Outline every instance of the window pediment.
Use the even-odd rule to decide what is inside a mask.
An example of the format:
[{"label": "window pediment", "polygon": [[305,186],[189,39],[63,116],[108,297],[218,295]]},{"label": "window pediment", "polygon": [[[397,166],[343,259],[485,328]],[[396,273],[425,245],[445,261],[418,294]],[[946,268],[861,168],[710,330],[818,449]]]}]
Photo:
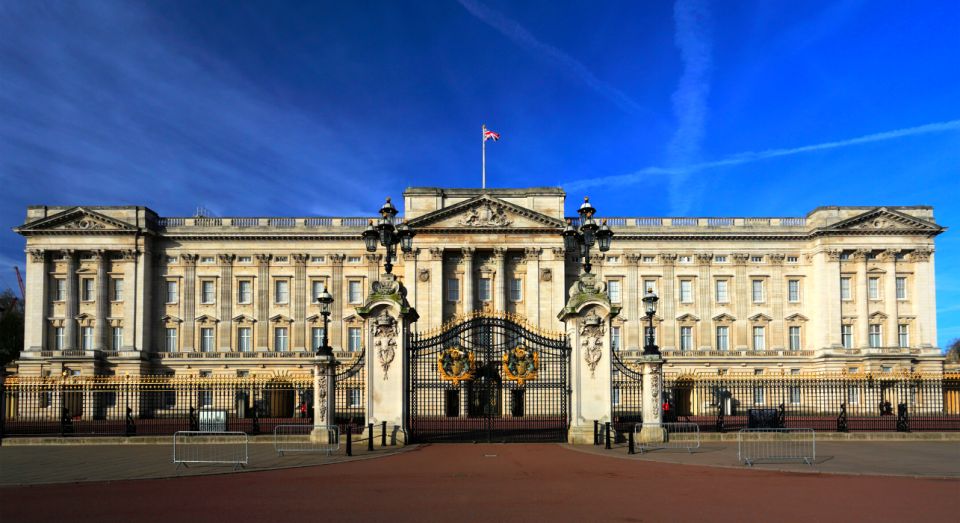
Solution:
[{"label": "window pediment", "polygon": [[804,322],[808,321],[808,318],[801,314],[797,313],[795,313],[785,318],[785,321],[790,322]]},{"label": "window pediment", "polygon": [[749,321],[756,323],[766,323],[772,321],[771,317],[761,313],[759,313],[749,317]]},{"label": "window pediment", "polygon": [[249,316],[244,314],[240,314],[240,315],[233,317],[231,321],[238,323],[255,323],[257,320]]},{"label": "window pediment", "polygon": [[714,322],[721,323],[732,323],[736,321],[736,318],[729,314],[725,313],[720,314],[712,318]]},{"label": "window pediment", "polygon": [[676,318],[676,321],[681,322],[699,322],[700,318],[690,313],[686,313]]},{"label": "window pediment", "polygon": [[269,318],[270,322],[277,323],[293,323],[292,319],[286,316],[281,314],[277,314]]},{"label": "window pediment", "polygon": [[220,320],[209,315],[205,314],[196,318],[195,321],[200,324],[212,324],[219,323]]}]

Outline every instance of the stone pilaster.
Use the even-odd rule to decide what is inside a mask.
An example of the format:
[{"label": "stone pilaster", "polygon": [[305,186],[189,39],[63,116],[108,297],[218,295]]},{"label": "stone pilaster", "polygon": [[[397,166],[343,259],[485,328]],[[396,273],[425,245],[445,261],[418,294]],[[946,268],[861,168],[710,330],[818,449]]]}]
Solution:
[{"label": "stone pilaster", "polygon": [[781,350],[787,347],[784,330],[784,305],[786,298],[784,291],[783,270],[783,264],[785,257],[783,254],[775,253],[768,256],[769,263],[771,264],[772,272],[769,292],[771,293],[767,298],[767,302],[771,304],[772,321],[770,327],[770,343],[769,348],[775,350]]},{"label": "stone pilaster", "polygon": [[218,255],[218,260],[220,271],[220,293],[218,305],[219,305],[218,343],[220,352],[231,352],[233,304],[233,266],[236,256],[230,253]]},{"label": "stone pilaster", "polygon": [[330,291],[334,298],[334,302],[331,306],[331,320],[329,325],[330,331],[329,339],[332,346],[335,350],[343,347],[343,318],[344,304],[347,300],[344,291],[343,264],[346,257],[344,254],[331,254],[329,258],[332,266],[331,291]]},{"label": "stone pilaster", "polygon": [[270,274],[270,261],[273,255],[267,254],[258,254],[255,256],[257,267],[256,298],[255,309],[257,323],[256,328],[256,339],[255,350],[262,351],[268,351],[270,331],[269,324],[269,302],[271,289]]},{"label": "stone pilaster", "polygon": [[524,250],[524,255],[526,262],[526,277],[525,281],[524,298],[527,305],[526,311],[526,315],[530,322],[536,325],[540,326],[540,302],[541,298],[539,278],[540,276],[540,261],[542,249],[534,247],[529,247]]},{"label": "stone pilaster", "polygon": [[429,307],[428,326],[433,327],[441,325],[444,321],[443,316],[443,294],[442,296],[444,282],[443,267],[443,257],[444,249],[435,247],[430,249],[430,286],[429,284],[430,293],[428,305]]},{"label": "stone pilaster", "polygon": [[383,259],[383,255],[376,253],[369,253],[364,256],[367,262],[367,277],[368,285],[372,286],[374,282],[378,281],[379,277],[379,266]]},{"label": "stone pilaster", "polygon": [[925,247],[921,247],[914,250],[909,256],[909,261],[913,263],[915,283],[914,288],[914,309],[916,317],[917,337],[915,344],[921,347],[937,347],[936,328],[936,309],[933,249]]},{"label": "stone pilaster", "polygon": [[750,296],[746,271],[746,264],[749,259],[749,254],[745,253],[736,253],[732,255],[735,265],[735,292],[734,297],[736,314],[735,329],[735,340],[734,345],[736,350],[745,350],[748,346],[748,335],[749,323],[747,318],[748,314],[748,305],[750,301]]},{"label": "stone pilaster", "polygon": [[676,278],[675,277],[675,265],[677,257],[676,253],[661,253],[660,258],[663,269],[663,285],[660,303],[662,313],[663,321],[660,326],[660,332],[661,348],[667,349],[671,349],[678,346],[676,342],[676,307],[679,297],[675,291]]},{"label": "stone pilaster", "polygon": [[132,340],[132,350],[149,351],[153,346],[153,331],[155,324],[153,312],[155,307],[159,308],[154,295],[157,283],[153,279],[154,270],[153,253],[149,250],[145,239],[139,253],[131,252],[132,259],[130,263],[135,274],[136,301],[134,305],[135,317],[130,318],[135,330]]},{"label": "stone pilaster", "polygon": [[840,283],[841,275],[840,250],[832,249],[827,249],[813,255],[814,282],[818,291],[817,295],[810,300],[814,305],[812,309],[816,327],[815,332],[819,333],[819,337],[815,342],[817,347],[826,348],[842,347],[841,328],[844,303],[841,297],[841,288]]},{"label": "stone pilaster", "polygon": [[196,263],[198,259],[198,255],[194,254],[181,254],[180,258],[185,268],[184,272],[183,309],[184,313],[183,324],[183,331],[182,350],[185,352],[190,352],[195,350],[195,331],[196,309]]},{"label": "stone pilaster", "polygon": [[713,304],[715,297],[711,287],[711,262],[713,258],[713,253],[697,253],[696,258],[698,265],[699,294],[696,298],[697,308],[697,314],[701,320],[699,323],[699,347],[704,350],[710,350],[714,342],[714,337],[712,331],[713,322],[711,321]]},{"label": "stone pilaster", "polygon": [[417,287],[418,256],[421,250],[416,248],[409,252],[402,253],[402,257],[404,261],[403,267],[404,273],[404,283],[408,293],[408,298],[410,302],[417,304]]},{"label": "stone pilaster", "polygon": [[293,295],[293,323],[291,327],[292,331],[292,349],[296,351],[307,351],[306,319],[307,297],[309,291],[307,287],[308,283],[306,277],[306,264],[309,259],[309,254],[297,253],[290,256],[294,264]]},{"label": "stone pilaster", "polygon": [[868,347],[869,304],[867,288],[866,256],[867,250],[858,250],[853,253],[852,258],[856,271],[855,292],[857,321],[855,329],[856,335],[855,345],[859,347]]},{"label": "stone pilaster", "polygon": [[[40,249],[29,249],[26,267],[26,289],[29,294],[25,302],[25,315],[24,350],[42,350],[51,348],[47,342],[49,328],[46,311],[50,300],[49,269],[45,251]],[[68,322],[75,322],[69,318]]]},{"label": "stone pilaster", "polygon": [[640,265],[641,255],[635,251],[625,254],[626,266],[626,279],[623,304],[625,309],[620,315],[629,321],[623,327],[622,347],[626,349],[642,348],[641,334],[644,312],[640,307],[642,296],[645,291],[641,289],[642,283],[640,279]]},{"label": "stone pilaster", "polygon": [[505,248],[497,247],[493,249],[493,255],[495,263],[495,270],[493,296],[493,305],[495,311],[506,311],[506,286],[505,282],[506,278],[505,262],[506,252]]},{"label": "stone pilaster", "polygon": [[146,303],[140,289],[140,282],[138,278],[138,266],[137,259],[140,252],[136,249],[128,249],[121,252],[123,264],[124,285],[123,302],[123,344],[120,350],[131,351],[137,349],[136,337],[138,326],[138,303]]},{"label": "stone pilaster", "polygon": [[94,341],[93,346],[94,350],[106,350],[109,346],[109,342],[108,337],[110,333],[109,320],[108,321],[110,304],[109,295],[109,282],[108,269],[110,261],[110,256],[108,251],[102,250],[93,251],[94,258],[97,263],[95,315],[94,332]]},{"label": "stone pilaster", "polygon": [[463,312],[466,314],[473,312],[475,303],[474,282],[474,271],[473,264],[475,252],[475,248],[471,247],[465,247],[461,249],[463,262],[463,269],[464,273],[463,277],[462,294],[461,298],[463,302]]},{"label": "stone pilaster", "polygon": [[[566,252],[563,247],[552,247],[550,251],[552,255],[552,260],[540,263],[545,266],[546,273],[541,272],[542,285],[548,285],[550,298],[548,310],[553,311],[563,307],[565,303],[567,291],[567,279]],[[551,327],[542,325],[540,326],[549,328]]]},{"label": "stone pilaster", "polygon": [[884,271],[882,292],[883,306],[884,314],[888,317],[883,328],[884,334],[884,343],[888,346],[897,346],[899,342],[898,337],[898,303],[896,297],[896,254],[900,251],[892,250],[888,250],[879,253],[877,258]]}]

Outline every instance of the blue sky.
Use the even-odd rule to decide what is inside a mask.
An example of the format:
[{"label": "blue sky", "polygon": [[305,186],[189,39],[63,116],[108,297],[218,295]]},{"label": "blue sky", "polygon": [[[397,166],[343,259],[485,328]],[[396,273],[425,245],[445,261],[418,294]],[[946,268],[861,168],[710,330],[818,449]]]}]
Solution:
[{"label": "blue sky", "polygon": [[[806,2],[678,0],[674,2],[505,1],[497,0],[310,2],[29,2],[1,0],[0,13],[0,209],[0,286],[16,286],[10,265],[23,265],[23,240],[8,229],[22,222],[27,204],[144,204],[164,215],[191,215],[199,205],[218,215],[370,215],[388,194],[398,197],[406,186],[479,186],[481,122],[502,134],[502,140],[488,147],[488,186],[564,185],[571,213],[579,197],[589,193],[602,214],[624,216],[801,216],[819,205],[933,205],[939,224],[960,225],[960,55],[960,2]],[[941,346],[960,333],[960,241],[952,229],[937,239],[938,322]]]}]

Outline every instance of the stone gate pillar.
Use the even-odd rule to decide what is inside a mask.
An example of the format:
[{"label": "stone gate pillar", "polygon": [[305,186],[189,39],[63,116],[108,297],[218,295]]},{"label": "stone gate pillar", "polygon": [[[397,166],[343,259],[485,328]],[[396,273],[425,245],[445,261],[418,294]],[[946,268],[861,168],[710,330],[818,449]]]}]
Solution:
[{"label": "stone gate pillar", "polygon": [[327,438],[327,429],[322,427],[334,425],[335,419],[336,397],[336,369],[338,362],[332,354],[328,355],[319,354],[315,357],[314,366],[314,430],[310,438]]},{"label": "stone gate pillar", "polygon": [[569,300],[557,317],[563,322],[572,351],[570,369],[571,406],[569,416],[568,442],[575,444],[593,444],[594,421],[611,422],[611,372],[610,341],[611,321],[620,311],[620,307],[611,304],[605,292],[605,284],[594,274],[584,273],[569,290]]},{"label": "stone gate pillar", "polygon": [[642,373],[642,408],[643,424],[639,438],[640,442],[647,443],[657,443],[665,441],[666,434],[662,426],[662,412],[661,408],[663,384],[663,378],[662,371],[663,359],[660,354],[649,355],[645,354],[641,357]]},{"label": "stone gate pillar", "polygon": [[408,331],[412,323],[418,319],[417,311],[406,301],[406,290],[393,274],[385,274],[371,286],[371,291],[363,306],[357,308],[357,313],[366,320],[366,333],[365,337],[367,384],[366,404],[367,422],[377,425],[383,422],[396,427],[404,427],[406,418],[405,385],[408,379],[406,360]]}]

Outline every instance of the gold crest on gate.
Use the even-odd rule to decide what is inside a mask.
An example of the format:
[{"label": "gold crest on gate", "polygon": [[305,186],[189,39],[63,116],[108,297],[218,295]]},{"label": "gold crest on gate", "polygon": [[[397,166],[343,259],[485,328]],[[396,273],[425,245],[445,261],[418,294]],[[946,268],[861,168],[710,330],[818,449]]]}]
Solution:
[{"label": "gold crest on gate", "polygon": [[441,379],[445,381],[451,381],[457,386],[462,381],[469,381],[474,377],[475,368],[474,353],[454,347],[449,347],[438,355],[438,369]]},{"label": "gold crest on gate", "polygon": [[522,386],[524,382],[536,379],[538,377],[539,361],[539,357],[537,353],[522,346],[521,345],[503,355],[503,372],[506,377],[511,380],[516,381]]}]

